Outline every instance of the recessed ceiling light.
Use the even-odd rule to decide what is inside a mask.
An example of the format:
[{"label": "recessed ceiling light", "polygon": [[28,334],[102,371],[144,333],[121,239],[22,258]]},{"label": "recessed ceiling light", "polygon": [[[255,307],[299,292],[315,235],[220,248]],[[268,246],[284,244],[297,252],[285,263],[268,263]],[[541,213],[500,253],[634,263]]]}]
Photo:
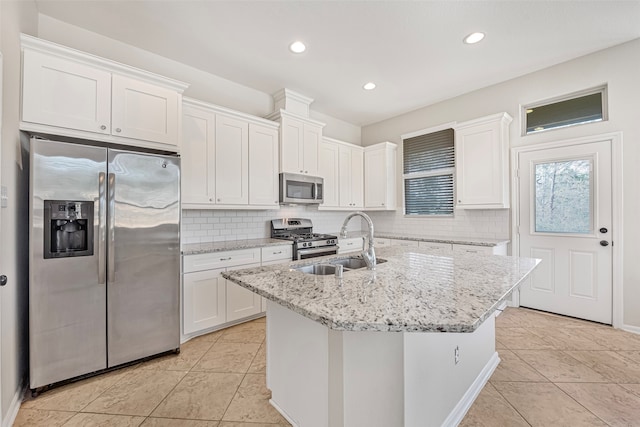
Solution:
[{"label": "recessed ceiling light", "polygon": [[474,44],[484,39],[485,35],[484,33],[480,32],[475,32],[466,36],[463,40],[465,44]]},{"label": "recessed ceiling light", "polygon": [[290,51],[292,51],[294,53],[301,53],[305,51],[306,49],[306,47],[304,43],[300,41],[296,41],[292,43],[291,43],[289,47]]},{"label": "recessed ceiling light", "polygon": [[376,84],[372,82],[369,82],[363,85],[363,89],[368,90],[372,90],[376,88]]}]

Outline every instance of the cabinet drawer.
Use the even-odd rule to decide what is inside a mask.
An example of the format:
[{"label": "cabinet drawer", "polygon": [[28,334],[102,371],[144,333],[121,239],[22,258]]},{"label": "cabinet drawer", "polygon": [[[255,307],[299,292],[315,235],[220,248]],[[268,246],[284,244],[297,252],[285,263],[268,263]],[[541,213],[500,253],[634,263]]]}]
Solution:
[{"label": "cabinet drawer", "polygon": [[260,248],[218,252],[184,256],[184,261],[183,269],[184,273],[234,266],[238,266],[246,264],[259,263],[261,255]]},{"label": "cabinet drawer", "polygon": [[419,243],[419,247],[422,248],[436,249],[444,251],[452,251],[452,244],[448,243],[436,242],[426,242],[422,241],[420,242]]},{"label": "cabinet drawer", "polygon": [[347,239],[338,239],[338,254],[358,251],[362,251],[364,246],[364,238],[351,238]]},{"label": "cabinet drawer", "polygon": [[265,247],[261,249],[262,257],[262,263],[267,262],[279,260],[282,260],[283,262],[292,260],[292,244],[287,246],[283,246]]},{"label": "cabinet drawer", "polygon": [[461,244],[453,244],[453,251],[457,253],[473,253],[489,255],[493,254],[493,248],[486,246],[467,245]]},{"label": "cabinet drawer", "polygon": [[397,246],[414,247],[418,247],[420,242],[416,241],[408,240],[394,239],[390,239],[390,242],[391,246]]},{"label": "cabinet drawer", "polygon": [[387,247],[391,245],[390,239],[384,238],[374,238],[374,247],[378,248],[383,247]]}]

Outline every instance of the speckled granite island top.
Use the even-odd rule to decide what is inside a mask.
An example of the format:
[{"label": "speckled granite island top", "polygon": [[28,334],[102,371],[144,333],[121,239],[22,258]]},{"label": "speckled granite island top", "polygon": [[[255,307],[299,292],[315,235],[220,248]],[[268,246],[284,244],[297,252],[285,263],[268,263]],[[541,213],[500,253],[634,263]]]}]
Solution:
[{"label": "speckled granite island top", "polygon": [[346,271],[340,280],[333,275],[324,276],[307,274],[291,269],[295,267],[349,257],[343,254],[271,266],[224,272],[224,277],[295,312],[335,330],[352,331],[435,332],[473,332],[512,292],[540,261],[536,259],[470,254],[441,255],[428,249],[391,246],[377,250],[378,257],[388,261],[378,265],[375,271],[364,269]]},{"label": "speckled granite island top", "polygon": [[[453,238],[439,237],[433,237],[409,235],[404,235],[384,233],[385,232],[377,233],[374,234],[374,239],[393,239],[414,241],[431,242],[451,244],[482,246],[492,247],[508,243],[511,241],[507,239],[474,238],[467,238],[457,237]],[[367,236],[367,231],[349,231],[346,238],[365,237]],[[338,235],[340,234],[335,232],[330,234],[334,234]]]}]

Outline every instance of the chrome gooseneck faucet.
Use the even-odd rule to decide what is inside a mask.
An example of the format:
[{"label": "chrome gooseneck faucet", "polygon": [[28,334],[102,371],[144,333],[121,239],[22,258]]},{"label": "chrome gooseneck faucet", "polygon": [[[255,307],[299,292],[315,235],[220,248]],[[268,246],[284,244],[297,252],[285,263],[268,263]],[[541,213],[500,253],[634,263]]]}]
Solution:
[{"label": "chrome gooseneck faucet", "polygon": [[341,237],[345,238],[347,234],[346,228],[348,223],[353,217],[358,216],[362,217],[367,221],[368,225],[368,248],[362,252],[363,258],[369,270],[375,270],[376,264],[376,258],[374,248],[374,228],[373,223],[370,217],[366,214],[362,212],[358,211],[350,214],[346,217],[343,223],[340,234]]}]

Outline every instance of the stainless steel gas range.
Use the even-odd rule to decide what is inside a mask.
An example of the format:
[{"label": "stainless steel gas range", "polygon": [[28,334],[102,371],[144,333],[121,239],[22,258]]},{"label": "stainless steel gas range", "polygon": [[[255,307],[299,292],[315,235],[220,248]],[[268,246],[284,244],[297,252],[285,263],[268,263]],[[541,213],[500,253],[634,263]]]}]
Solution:
[{"label": "stainless steel gas range", "polygon": [[289,240],[293,242],[293,260],[298,260],[328,255],[336,254],[338,249],[337,242],[338,237],[334,235],[322,234],[313,233],[313,226],[310,219],[298,218],[275,219],[271,221],[271,237],[277,239]]}]

